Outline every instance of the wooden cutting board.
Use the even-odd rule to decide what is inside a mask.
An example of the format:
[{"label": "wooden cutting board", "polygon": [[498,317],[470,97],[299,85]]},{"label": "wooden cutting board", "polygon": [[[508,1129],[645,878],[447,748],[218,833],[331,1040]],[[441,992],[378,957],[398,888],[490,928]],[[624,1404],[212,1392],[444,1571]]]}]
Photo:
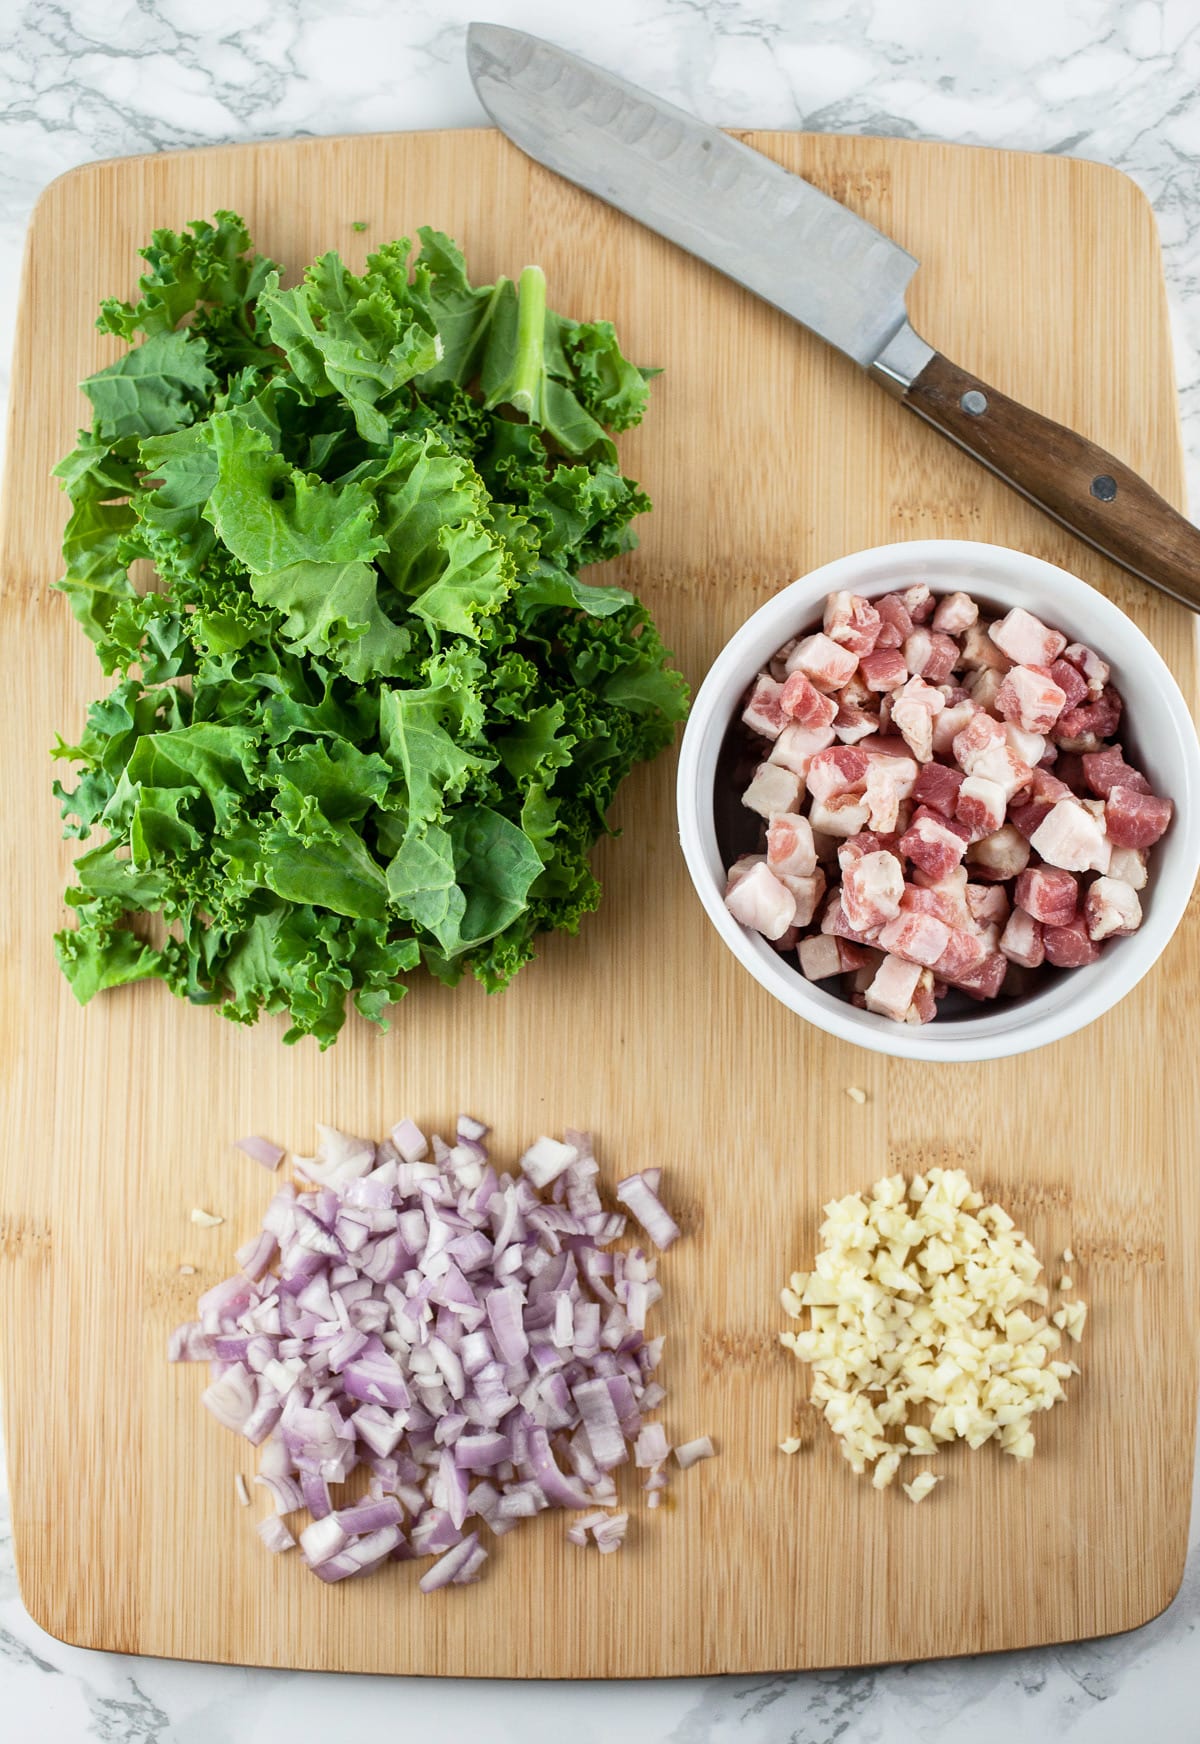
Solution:
[{"label": "wooden cutting board", "polygon": [[[635,359],[664,366],[644,429],[622,439],[623,462],[655,498],[639,551],[615,571],[648,600],[693,683],[737,624],[778,586],[847,550],[906,537],[951,536],[1007,542],[1074,569],[1130,610],[1195,697],[1194,619],[1071,540],[792,324],[687,257],[536,167],[490,131],[263,144],[85,166],[48,189],[32,223],[16,358],[2,565],[6,724],[3,769],[3,1376],[17,1554],[25,1604],[64,1641],[130,1652],[299,1667],[523,1677],[687,1674],[835,1665],[999,1649],[1128,1629],[1156,1615],[1177,1591],[1184,1561],[1196,1398],[1199,1085],[1186,1013],[1200,969],[1194,910],[1160,965],[1120,1008],[1073,1040],[1000,1065],[946,1067],[890,1062],[825,1037],[772,1002],[720,946],[688,884],[676,844],[670,755],[634,776],[616,808],[623,835],[598,853],[607,899],[576,941],[555,938],[503,997],[417,986],[383,1036],[354,1018],[333,1051],[281,1047],[282,1022],[242,1031],[149,985],[76,1006],[50,954],[71,852],[60,842],[47,753],[56,730],[74,734],[100,675],[54,582],[65,506],[48,473],[86,411],[74,384],[115,352],[91,325],[101,295],[128,292],[149,230],[235,207],[262,247],[295,267],[333,245],[357,265],[369,244],[431,221],[460,238],[477,279],[543,262],[557,309],[612,318]],[[331,1589],[261,1548],[232,1483],[254,1456],[199,1408],[203,1371],[166,1366],[165,1339],[257,1222],[271,1185],[229,1142],[252,1130],[306,1150],[317,1119],[378,1135],[402,1114],[445,1125],[462,1106],[493,1120],[502,1157],[569,1123],[596,1130],[606,1179],[654,1161],[688,1236],[662,1262],[671,1438],[711,1432],[721,1457],[679,1477],[657,1516],[637,1506],[628,1549],[608,1559],[567,1546],[562,1516],[544,1517],[499,1542],[480,1586],[421,1599],[410,1566]],[[1017,1215],[1052,1269],[1066,1243],[1092,1318],[1069,1404],[1042,1422],[1031,1467],[989,1449],[939,1459],[948,1480],[920,1509],[855,1479],[804,1401],[804,1371],[777,1346],[779,1285],[812,1252],[821,1203],[891,1170],[959,1162]],[[1100,441],[1182,502],[1174,385],[1154,219],[1132,182],[1092,163],[930,145],[771,133],[750,141],[857,209],[923,259],[910,296],[917,329],[986,380]],[[193,1205],[225,1217],[217,1230],[190,1223]],[[806,1450],[787,1460],[775,1444],[794,1429]]]}]

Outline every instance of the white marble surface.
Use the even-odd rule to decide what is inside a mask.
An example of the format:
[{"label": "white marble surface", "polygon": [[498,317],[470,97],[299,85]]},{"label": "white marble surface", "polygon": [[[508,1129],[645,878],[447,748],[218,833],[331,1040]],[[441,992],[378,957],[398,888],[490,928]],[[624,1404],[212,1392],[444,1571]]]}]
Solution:
[{"label": "white marble surface", "polygon": [[[1093,156],[1132,173],[1154,202],[1164,243],[1193,502],[1200,473],[1200,0],[607,0],[603,7],[564,0],[107,0],[4,0],[0,7],[0,360],[9,358],[22,233],[37,192],[63,169],[96,157],[262,137],[478,123],[482,119],[462,61],[464,23],[474,14],[548,35],[720,123],[896,134]],[[1125,1638],[966,1661],[787,1677],[576,1686],[481,1685],[263,1672],[97,1655],[63,1647],[33,1626],[19,1603],[0,1469],[0,1737],[43,1744],[271,1744],[330,1733],[472,1736],[485,1744],[548,1744],[566,1731],[576,1744],[621,1736],[646,1744],[951,1744],[1068,1738],[1071,1744],[1116,1744],[1140,1735],[1159,1744],[1200,1741],[1200,1548],[1194,1515],[1192,1555],[1181,1595],[1160,1620]]]}]

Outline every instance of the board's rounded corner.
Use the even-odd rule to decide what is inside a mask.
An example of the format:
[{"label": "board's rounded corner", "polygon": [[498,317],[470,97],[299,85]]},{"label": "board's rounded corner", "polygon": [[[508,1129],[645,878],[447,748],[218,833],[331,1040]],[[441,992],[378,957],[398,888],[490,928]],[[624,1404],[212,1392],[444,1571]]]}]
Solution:
[{"label": "board's rounded corner", "polygon": [[1107,184],[1115,190],[1119,190],[1120,197],[1130,202],[1141,220],[1158,238],[1158,222],[1156,210],[1147,191],[1131,172],[1117,165],[1102,160],[1083,158],[1071,158],[1073,163],[1084,167],[1089,176],[1098,182]]},{"label": "board's rounded corner", "polygon": [[89,160],[61,171],[42,187],[36,198],[30,215],[28,228],[32,232],[44,216],[46,210],[76,183],[88,179],[96,170],[100,163],[113,160]]},{"label": "board's rounded corner", "polygon": [[73,1649],[90,1647],[92,1643],[65,1632],[67,1625],[58,1618],[45,1613],[39,1604],[34,1603],[21,1576],[19,1561],[17,1571],[17,1596],[24,1613],[35,1626],[57,1644]]}]

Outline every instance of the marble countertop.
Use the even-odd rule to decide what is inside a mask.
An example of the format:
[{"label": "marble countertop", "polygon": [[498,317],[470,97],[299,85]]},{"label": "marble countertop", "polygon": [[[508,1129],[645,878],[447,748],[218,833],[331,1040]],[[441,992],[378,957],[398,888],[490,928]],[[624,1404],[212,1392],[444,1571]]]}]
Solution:
[{"label": "marble countertop", "polygon": [[[608,0],[604,8],[555,0],[8,0],[0,15],[0,353],[6,386],[23,230],[38,192],[57,174],[88,159],[234,140],[481,123],[461,52],[466,21],[476,15],[548,35],[721,124],[889,134],[1082,155],[1113,164],[1136,177],[1156,209],[1165,256],[1192,502],[1200,500],[1200,18],[1196,0],[1017,0],[969,6],[958,0]],[[1200,1739],[1194,1694],[1200,1669],[1200,1509],[1193,1509],[1192,1553],[1180,1596],[1162,1617],[1131,1636],[986,1658],[792,1676],[591,1685],[480,1684],[269,1672],[99,1655],[62,1646],[31,1623],[19,1600],[0,1461],[0,1732],[46,1744],[274,1744],[350,1723],[368,1736],[386,1725],[497,1744],[549,1744],[565,1731],[580,1744],[622,1734],[645,1744],[864,1744],[998,1744],[1011,1738],[1113,1744],[1137,1735],[1174,1744]]]}]

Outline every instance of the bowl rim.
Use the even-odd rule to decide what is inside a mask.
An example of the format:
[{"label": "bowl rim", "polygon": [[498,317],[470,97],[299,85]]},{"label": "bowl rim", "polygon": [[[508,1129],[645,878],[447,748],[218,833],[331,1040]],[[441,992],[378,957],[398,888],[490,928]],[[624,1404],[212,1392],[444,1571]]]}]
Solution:
[{"label": "bowl rim", "polygon": [[[908,1059],[967,1062],[1008,1057],[1067,1038],[1115,1006],[1155,964],[1183,917],[1200,867],[1200,742],[1183,694],[1158,650],[1125,612],[1081,577],[1019,549],[981,541],[930,538],[868,547],[832,560],[783,587],[746,619],[718,652],[695,697],[682,740],[676,786],[680,844],[693,887],[724,943],[762,986],[789,1009],[828,1033],[872,1051]],[[1169,728],[1169,744],[1154,752],[1160,765],[1170,765],[1175,817],[1154,871],[1151,897],[1141,929],[1111,945],[1098,962],[1060,977],[1044,991],[978,1018],[909,1026],[860,1010],[803,978],[769,943],[741,926],[726,909],[711,798],[717,756],[739,697],[767,657],[811,618],[815,606],[829,593],[843,588],[873,596],[927,578],[936,592],[951,591],[949,570],[966,590],[987,595],[990,583],[1001,589],[1044,593],[1054,604],[1041,613],[1052,622],[1086,626],[1086,637],[1127,681],[1130,664],[1140,667],[1137,707],[1159,715],[1155,731]]]}]

